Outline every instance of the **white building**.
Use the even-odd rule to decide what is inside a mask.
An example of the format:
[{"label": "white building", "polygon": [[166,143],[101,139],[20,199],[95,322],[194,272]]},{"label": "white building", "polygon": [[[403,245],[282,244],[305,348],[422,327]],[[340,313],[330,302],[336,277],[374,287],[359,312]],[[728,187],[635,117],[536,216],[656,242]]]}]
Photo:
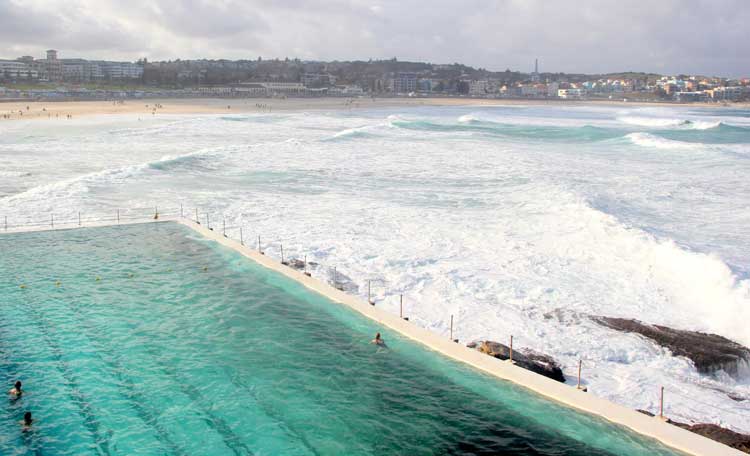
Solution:
[{"label": "white building", "polygon": [[558,97],[565,99],[579,99],[583,97],[584,93],[583,89],[577,88],[570,88],[566,89],[558,89]]},{"label": "white building", "polygon": [[32,69],[29,65],[24,62],[12,60],[0,60],[0,78],[9,79],[21,79],[30,80],[37,79],[38,75],[37,71]]},{"label": "white building", "polygon": [[268,95],[268,89],[264,85],[257,83],[243,83],[233,87],[235,94],[239,96],[250,97],[264,97]]},{"label": "white building", "polygon": [[143,66],[132,62],[117,62],[104,61],[100,62],[96,62],[101,67],[104,78],[115,80],[140,79],[143,74]]},{"label": "white building", "polygon": [[469,96],[485,96],[489,91],[490,86],[489,81],[485,80],[480,80],[476,81],[469,81]]},{"label": "white building", "polygon": [[409,93],[417,91],[417,77],[416,73],[397,73],[394,77],[390,79],[390,88],[392,92],[397,93]]},{"label": "white building", "polygon": [[746,87],[738,86],[733,87],[717,87],[710,91],[711,95],[714,100],[736,100],[741,98],[746,94],[750,95],[748,92]]},{"label": "white building", "polygon": [[297,95],[304,94],[306,90],[304,84],[297,82],[260,82],[261,85],[266,88],[269,92],[277,94],[292,94]]},{"label": "white building", "polygon": [[547,84],[547,96],[550,97],[558,97],[559,83],[555,82],[552,82]]}]

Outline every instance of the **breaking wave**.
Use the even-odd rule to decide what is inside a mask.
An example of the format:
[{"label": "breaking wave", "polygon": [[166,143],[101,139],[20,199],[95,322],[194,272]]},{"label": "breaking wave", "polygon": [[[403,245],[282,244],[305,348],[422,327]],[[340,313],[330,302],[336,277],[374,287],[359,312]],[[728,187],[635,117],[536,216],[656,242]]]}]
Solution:
[{"label": "breaking wave", "polygon": [[648,133],[642,132],[629,133],[624,137],[636,145],[646,147],[669,150],[680,149],[696,149],[704,146],[701,144],[672,140],[668,139]]},{"label": "breaking wave", "polygon": [[389,124],[385,124],[381,125],[370,125],[358,127],[349,128],[338,132],[333,135],[325,140],[329,141],[342,140],[354,138],[360,138],[371,137],[375,136],[371,131],[375,129],[384,126],[389,126]]},{"label": "breaking wave", "polygon": [[687,125],[689,121],[680,119],[661,118],[639,117],[623,116],[625,117],[618,117],[617,120],[627,124],[641,127],[664,128],[677,127]]},{"label": "breaking wave", "polygon": [[623,133],[619,130],[589,125],[573,126],[520,125],[481,120],[471,115],[460,116],[457,123],[448,123],[424,120],[406,120],[401,118],[390,120],[390,125],[396,128],[407,130],[424,131],[440,133],[473,133],[491,136],[558,142],[593,142],[620,137]]},{"label": "breaking wave", "polygon": [[725,125],[722,121],[717,121],[687,120],[686,119],[668,118],[634,117],[628,116],[618,117],[617,120],[626,124],[641,127],[646,127],[656,129],[668,129],[703,130],[707,130],[721,127]]},{"label": "breaking wave", "polygon": [[32,173],[30,172],[16,171],[0,171],[0,177],[16,178],[19,177],[28,177],[32,175]]}]

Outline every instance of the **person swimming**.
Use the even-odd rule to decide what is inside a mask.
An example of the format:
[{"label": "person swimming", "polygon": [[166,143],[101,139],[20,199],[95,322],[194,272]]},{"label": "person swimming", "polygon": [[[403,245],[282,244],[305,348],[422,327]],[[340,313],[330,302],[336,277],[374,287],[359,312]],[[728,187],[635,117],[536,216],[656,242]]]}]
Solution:
[{"label": "person swimming", "polygon": [[12,399],[17,399],[21,397],[23,393],[22,386],[22,382],[20,381],[16,381],[14,387],[9,390],[9,395],[10,395]]},{"label": "person swimming", "polygon": [[382,335],[378,332],[375,336],[371,343],[381,346],[385,346],[385,343],[381,336]]},{"label": "person swimming", "polygon": [[31,430],[33,424],[33,420],[31,412],[27,411],[28,412],[25,412],[23,420],[21,422],[22,428],[22,432],[27,432]]}]

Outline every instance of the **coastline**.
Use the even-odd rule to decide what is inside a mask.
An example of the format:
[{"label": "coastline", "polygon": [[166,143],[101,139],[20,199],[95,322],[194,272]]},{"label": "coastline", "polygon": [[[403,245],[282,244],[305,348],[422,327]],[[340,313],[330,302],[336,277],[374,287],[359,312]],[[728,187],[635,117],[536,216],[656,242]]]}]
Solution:
[{"label": "coastline", "polygon": [[268,113],[290,111],[347,110],[433,106],[476,107],[507,106],[562,106],[567,107],[600,106],[630,108],[643,107],[677,107],[729,109],[734,108],[745,109],[750,108],[750,103],[734,103],[729,105],[698,103],[641,102],[627,102],[611,100],[562,100],[453,98],[446,97],[410,98],[403,97],[369,98],[327,98],[208,98],[127,99],[120,102],[106,101],[0,101],[0,121],[43,119],[65,119],[69,116],[126,115],[158,116],[163,114],[176,115],[203,114],[229,114]]}]

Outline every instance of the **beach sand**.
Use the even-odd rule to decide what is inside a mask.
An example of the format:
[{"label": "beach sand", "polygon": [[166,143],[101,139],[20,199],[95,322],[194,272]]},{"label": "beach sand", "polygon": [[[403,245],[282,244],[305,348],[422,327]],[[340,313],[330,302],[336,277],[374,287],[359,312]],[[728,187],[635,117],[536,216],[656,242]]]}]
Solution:
[{"label": "beach sand", "polygon": [[[633,107],[640,106],[686,106],[686,104],[662,103],[640,103],[605,100],[597,101],[498,99],[449,98],[365,98],[330,98],[243,98],[227,99],[205,98],[125,100],[121,102],[105,101],[60,101],[0,102],[0,121],[24,119],[67,119],[69,115],[75,118],[82,116],[128,114],[138,114],[149,117],[164,114],[208,114],[231,113],[250,113],[310,110],[350,110],[394,107],[427,106],[523,106],[532,105],[581,106],[585,105]],[[722,105],[701,103],[688,105],[695,107],[722,107]],[[738,108],[747,108],[750,104],[746,103],[736,103],[728,106]]]}]

